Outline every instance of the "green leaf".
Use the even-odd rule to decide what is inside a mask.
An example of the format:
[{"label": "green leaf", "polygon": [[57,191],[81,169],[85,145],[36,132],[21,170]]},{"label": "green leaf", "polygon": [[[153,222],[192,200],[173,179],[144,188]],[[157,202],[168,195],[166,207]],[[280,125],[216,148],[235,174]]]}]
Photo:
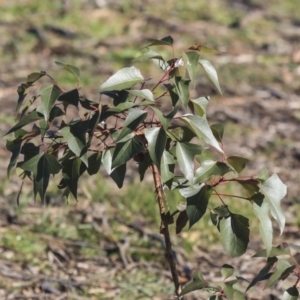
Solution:
[{"label": "green leaf", "polygon": [[259,230],[266,248],[267,255],[269,256],[271,252],[272,248],[273,234],[273,230],[272,223],[269,217],[269,206],[267,202],[263,202],[261,206],[260,206],[255,203],[253,203],[253,210],[255,215],[256,215],[260,222],[259,226]]},{"label": "green leaf", "polygon": [[171,180],[174,176],[174,170],[175,162],[174,158],[168,151],[164,150],[161,160],[161,165],[160,169],[162,182],[165,183],[166,183]]},{"label": "green leaf", "polygon": [[115,168],[120,166],[124,164],[132,158],[137,154],[144,151],[144,146],[140,139],[137,137],[135,137],[123,143],[118,143],[115,148],[112,161],[112,168]]},{"label": "green leaf", "polygon": [[188,80],[181,77],[176,76],[175,79],[175,84],[177,91],[178,94],[180,99],[181,99],[183,105],[186,106],[188,105],[189,99],[189,84],[191,81],[192,80]]},{"label": "green leaf", "polygon": [[42,86],[40,90],[42,106],[41,107],[41,111],[44,115],[46,122],[49,118],[50,112],[56,100],[58,99],[62,92],[56,85],[44,85],[46,86]]},{"label": "green leaf", "polygon": [[4,135],[7,135],[18,130],[26,125],[36,121],[44,118],[44,116],[40,113],[36,111],[33,111],[28,114],[28,115],[24,117],[14,126]]},{"label": "green leaf", "polygon": [[186,225],[187,224],[189,219],[188,218],[188,214],[187,216],[186,210],[182,211],[181,211],[178,216],[176,222],[176,234],[179,234]]},{"label": "green leaf", "polygon": [[288,246],[293,249],[299,253],[300,253],[300,246],[292,243],[289,243]]},{"label": "green leaf", "polygon": [[141,99],[145,99],[149,101],[153,101],[153,102],[155,101],[153,93],[148,89],[143,89],[141,90],[128,90],[129,93],[134,96],[141,98]]},{"label": "green leaf", "polygon": [[[86,166],[88,166],[86,143],[84,135],[82,132],[74,135],[73,133],[74,129],[70,126],[66,126],[60,130],[61,134],[63,135],[64,139],[67,143],[70,150],[83,161]],[[75,126],[79,128],[80,124],[79,126]]]},{"label": "green leaf", "polygon": [[293,286],[289,288],[284,292],[282,300],[297,300],[299,296],[299,292],[297,288],[294,286]]},{"label": "green leaf", "polygon": [[212,64],[208,61],[203,59],[199,59],[199,64],[203,67],[209,78],[213,83],[219,92],[221,94],[222,94],[220,84],[219,86],[218,76],[216,71]]},{"label": "green leaf", "polygon": [[104,152],[103,150],[101,161],[105,169],[109,175],[111,174],[112,170],[112,159],[113,153],[115,149],[115,147],[113,148],[105,148]]},{"label": "green leaf", "polygon": [[249,219],[241,215],[236,214],[232,214],[228,217],[220,220],[220,233],[221,241],[223,245],[225,252],[233,257],[237,257],[243,255],[247,249],[247,246],[249,242]]},{"label": "green leaf", "polygon": [[195,171],[194,184],[201,182],[204,182],[208,180],[213,176],[218,175],[218,176],[222,176],[231,171],[231,169],[225,164],[226,163],[209,160],[205,160],[201,162],[201,166]]},{"label": "green leaf", "polygon": [[246,190],[249,197],[251,197],[251,200],[257,203],[258,204],[263,202],[264,196],[263,194],[259,193],[259,189],[258,184],[259,186],[259,181],[254,179],[245,179],[247,180],[242,179],[238,179],[237,182]]},{"label": "green leaf", "polygon": [[153,162],[159,169],[160,171],[161,160],[163,153],[165,149],[167,140],[167,136],[165,131],[163,128],[155,127],[153,128],[149,128],[145,130],[145,137],[147,140],[148,144],[148,148],[150,156]]},{"label": "green leaf", "polygon": [[232,157],[228,157],[226,161],[229,166],[232,167],[235,172],[238,173],[242,172],[246,165],[249,161],[248,159],[242,157],[236,156],[230,156]]},{"label": "green leaf", "polygon": [[187,114],[180,117],[189,127],[197,136],[199,139],[203,139],[205,143],[206,143],[212,146],[221,153],[223,153],[223,151],[215,137],[214,137],[210,127],[205,117],[202,117],[189,114]]},{"label": "green leaf", "polygon": [[273,267],[276,262],[277,262],[277,258],[275,257],[270,257],[269,259],[268,257],[267,263],[259,272],[257,276],[253,279],[249,285],[246,290],[247,291],[252,287],[258,282],[270,278],[271,274],[269,272]]},{"label": "green leaf", "polygon": [[207,286],[208,283],[204,280],[202,273],[199,271],[198,271],[194,273],[192,282],[188,283],[183,289],[179,296],[182,296],[187,294],[193,291],[202,289]]},{"label": "green leaf", "polygon": [[[147,170],[151,165],[151,160],[148,152],[144,153],[145,152],[142,152],[136,155],[139,157],[140,157],[141,160],[138,163],[138,171],[140,175],[140,181],[143,181],[145,173]],[[137,158],[138,157],[135,157],[135,161]]]},{"label": "green leaf", "polygon": [[[196,195],[202,188],[205,184],[200,184],[202,185],[189,185],[183,188],[181,188],[179,189],[179,193],[185,198],[186,198]],[[184,180],[186,181],[185,178]]]},{"label": "green leaf", "polygon": [[187,49],[194,51],[198,51],[200,53],[217,54],[219,54],[221,53],[217,50],[203,45],[194,44],[194,45]]},{"label": "green leaf", "polygon": [[9,164],[7,168],[7,175],[9,179],[11,171],[16,165],[21,151],[22,142],[24,142],[21,138],[17,138],[17,139],[10,141],[12,140],[7,140],[6,143],[6,149],[11,152],[12,152],[12,155]]},{"label": "green leaf", "polygon": [[79,178],[83,172],[82,167],[82,162],[80,158],[76,158],[72,159],[69,159],[63,162],[63,178],[64,182],[69,189],[70,191],[73,195],[75,199],[77,199],[77,195],[78,183]]},{"label": "green leaf", "polygon": [[140,123],[144,121],[147,116],[147,112],[145,111],[140,110],[136,108],[131,108],[133,109],[130,109],[125,121],[124,122],[122,130],[121,130],[119,135],[115,141],[117,143],[122,140],[122,139],[128,135],[133,133],[136,128],[140,125]]},{"label": "green leaf", "polygon": [[223,264],[221,268],[221,273],[224,278],[225,279],[226,279],[234,274],[234,267],[228,264]]},{"label": "green leaf", "polygon": [[192,51],[188,51],[190,52],[183,52],[182,55],[183,60],[188,72],[190,78],[192,82],[194,82],[199,68],[198,59],[199,61],[199,53]]},{"label": "green leaf", "polygon": [[212,190],[212,186],[204,185],[197,194],[194,195],[187,198],[187,206],[186,211],[188,216],[189,222],[189,228],[191,228],[194,224],[200,220],[205,213],[206,211],[208,202],[211,195]]},{"label": "green leaf", "polygon": [[67,105],[72,105],[78,108],[79,98],[79,96],[78,89],[73,89],[73,90],[66,92],[60,95],[57,100],[60,101],[64,102]]},{"label": "green leaf", "polygon": [[40,153],[34,156],[30,159],[26,161],[20,165],[20,168],[26,171],[33,173],[35,175],[37,175],[38,171],[38,163],[40,159],[44,154],[42,153]]},{"label": "green leaf", "polygon": [[171,46],[173,45],[173,38],[171,36],[167,36],[160,40],[156,39],[151,39],[152,41],[150,44],[144,47],[145,48],[152,46],[162,45]]},{"label": "green leaf", "polygon": [[58,162],[55,156],[51,154],[45,153],[47,154],[41,153],[36,155],[24,163],[20,166],[23,170],[28,171],[33,173],[34,181],[34,195],[38,194],[43,202],[49,182],[50,174],[57,174],[61,170],[62,166]]},{"label": "green leaf", "polygon": [[295,265],[292,266],[288,261],[284,260],[278,260],[277,265],[275,271],[268,280],[264,288],[265,289],[269,288],[273,286],[280,280],[286,278],[286,276],[290,274],[296,267]]},{"label": "green leaf", "polygon": [[191,99],[189,103],[190,105],[191,103],[193,104],[193,108],[192,109],[193,113],[197,113],[200,117],[203,117],[206,113],[206,107],[209,102],[210,98],[208,97],[202,97],[195,99]]},{"label": "green leaf", "polygon": [[76,67],[68,64],[64,64],[60,62],[56,61],[55,60],[56,65],[60,66],[65,70],[75,76],[78,82],[80,81],[80,70]]},{"label": "green leaf", "polygon": [[126,173],[126,164],[124,164],[122,165],[117,167],[113,169],[113,170],[110,174],[110,176],[115,182],[119,188],[122,188]]},{"label": "green leaf", "polygon": [[264,168],[257,174],[258,175],[254,178],[260,181],[261,182],[263,182],[269,178],[269,171],[265,168]]},{"label": "green leaf", "polygon": [[177,142],[176,145],[176,155],[179,167],[181,171],[188,180],[190,181],[193,179],[194,175],[194,156],[200,154],[203,148],[200,146],[195,144],[187,143],[183,143]]},{"label": "green leaf", "polygon": [[124,68],[118,71],[100,86],[99,91],[100,93],[106,91],[121,90],[128,89],[135,85],[136,84],[144,81],[144,79],[142,75],[141,74],[140,70],[132,66],[133,67],[130,67]]},{"label": "green leaf", "polygon": [[87,171],[89,175],[93,175],[97,173],[98,173],[99,170],[101,165],[102,153],[100,152],[96,153],[94,153],[89,156],[88,159],[88,167]]},{"label": "green leaf", "polygon": [[164,84],[164,85],[168,91],[171,98],[172,103],[173,107],[175,107],[179,99],[179,94],[178,96],[177,90],[175,86],[176,85],[170,84]]},{"label": "green leaf", "polygon": [[210,126],[214,136],[217,140],[219,143],[223,143],[222,142],[224,131],[224,126],[221,124],[214,124]]},{"label": "green leaf", "polygon": [[171,121],[178,111],[179,107],[180,106],[178,106],[174,108],[169,114],[165,116],[160,110],[154,107],[151,107],[152,111],[153,109],[155,113],[163,127],[166,131],[167,131]]},{"label": "green leaf", "polygon": [[268,256],[267,253],[265,249],[263,250],[261,250],[254,255],[253,257],[274,257],[282,255],[290,255],[290,251],[288,247],[284,244],[274,247],[273,246]]},{"label": "green leaf", "polygon": [[44,72],[35,72],[30,74],[27,77],[27,83],[31,83],[31,84],[35,82],[47,74]]},{"label": "green leaf", "polygon": [[163,60],[163,58],[160,54],[155,51],[154,51],[151,49],[143,49],[143,53],[136,58],[135,57],[134,61],[150,59],[154,59],[152,58]]},{"label": "green leaf", "polygon": [[259,185],[260,190],[265,196],[265,200],[269,205],[271,213],[274,218],[279,225],[280,230],[281,234],[282,234],[285,224],[285,217],[282,210],[280,205],[280,201],[284,198],[287,192],[287,186],[284,184],[282,182],[277,175],[278,174],[274,174],[264,182],[263,183]]}]

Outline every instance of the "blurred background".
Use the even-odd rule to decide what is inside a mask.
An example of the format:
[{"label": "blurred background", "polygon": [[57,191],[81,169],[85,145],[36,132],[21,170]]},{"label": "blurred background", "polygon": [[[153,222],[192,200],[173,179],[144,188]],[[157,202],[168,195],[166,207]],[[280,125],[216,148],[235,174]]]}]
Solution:
[{"label": "blurred background", "polygon": [[[55,65],[55,60],[77,66],[81,71],[81,92],[91,99],[98,100],[97,90],[101,83],[120,68],[131,65],[137,51],[148,43],[150,38],[160,39],[170,34],[174,39],[175,55],[179,56],[182,50],[196,44],[212,47],[223,53],[216,55],[204,55],[216,67],[223,93],[221,97],[205,75],[199,73],[194,95],[211,95],[211,102],[207,112],[211,123],[225,122],[225,150],[227,155],[241,155],[251,160],[245,174],[255,174],[265,166],[272,172],[276,172],[288,188],[288,194],[283,203],[287,219],[285,234],[279,238],[276,230],[276,242],[292,241],[299,244],[299,229],[300,217],[298,213],[300,168],[300,29],[299,4],[294,0],[279,1],[237,0],[160,1],[156,0],[72,0],[41,1],[37,0],[0,0],[0,120],[2,135],[15,123],[14,110],[18,96],[16,90],[31,72],[44,70],[68,90],[75,86],[76,82],[73,77]],[[158,233],[159,219],[153,188],[149,185],[140,185],[134,168],[128,179],[128,186],[120,191],[104,173],[95,177],[83,179],[80,184],[79,201],[62,202],[54,184],[50,189],[48,208],[34,202],[30,186],[26,186],[18,207],[16,199],[21,182],[13,175],[9,182],[5,177],[10,154],[5,148],[5,141],[2,137],[0,152],[1,161],[0,172],[0,299],[172,299],[173,287],[165,260],[162,239]],[[207,216],[191,229],[174,238],[175,248],[182,283],[189,281],[193,271],[199,269],[211,282],[220,280],[219,267],[230,259],[222,251],[217,232]],[[253,235],[248,251],[243,257],[230,261],[246,279],[251,280],[255,271],[250,256],[262,246],[250,206],[229,199],[232,209],[249,215]],[[279,299],[285,286],[284,281],[275,289],[259,294],[249,291],[250,299]],[[156,67],[149,62],[135,65],[142,70],[144,77],[153,76]],[[180,200],[178,194],[168,193],[169,205],[174,208]],[[196,293],[186,299],[207,299],[206,294]],[[236,192],[236,187],[232,186],[229,191]],[[167,55],[173,55],[165,49]]]}]

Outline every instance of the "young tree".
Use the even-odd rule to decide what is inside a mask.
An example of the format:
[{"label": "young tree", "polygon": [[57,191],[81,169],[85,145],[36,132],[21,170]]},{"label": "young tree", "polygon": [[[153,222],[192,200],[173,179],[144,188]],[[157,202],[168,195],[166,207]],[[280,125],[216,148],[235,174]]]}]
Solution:
[{"label": "young tree", "polygon": [[[241,256],[246,250],[249,240],[249,221],[247,217],[232,212],[226,201],[227,196],[241,202],[247,201],[253,205],[253,210],[260,223],[260,233],[266,249],[256,254],[268,257],[267,265],[250,284],[248,288],[252,287],[257,281],[268,279],[268,287],[292,273],[298,275],[296,284],[285,292],[285,299],[294,299],[298,295],[297,286],[300,276],[298,267],[276,259],[277,255],[286,254],[289,248],[287,244],[277,247],[272,247],[273,230],[269,213],[276,220],[282,233],[285,223],[285,219],[280,203],[286,192],[286,187],[275,173],[271,177],[265,169],[255,176],[239,177],[249,160],[238,156],[226,157],[222,141],[224,130],[223,124],[209,124],[206,115],[206,107],[209,103],[209,97],[202,95],[192,100],[190,96],[190,85],[194,85],[199,67],[202,67],[219,92],[221,92],[216,71],[210,62],[201,58],[201,53],[216,53],[214,49],[202,46],[194,46],[181,53],[180,57],[175,57],[172,37],[168,36],[160,40],[154,40],[142,50],[138,60],[150,60],[159,66],[163,74],[157,81],[145,79],[135,66],[120,69],[99,87],[100,101],[93,101],[86,98],[79,92],[80,70],[74,66],[56,62],[56,64],[75,76],[78,81],[77,88],[66,91],[46,72],[36,72],[28,75],[27,80],[18,87],[19,97],[16,110],[19,114],[19,120],[6,134],[13,138],[7,140],[6,148],[13,153],[8,168],[8,176],[14,167],[23,182],[29,179],[33,184],[34,196],[44,200],[51,175],[61,176],[58,188],[63,190],[64,197],[71,195],[77,199],[78,181],[83,174],[93,175],[98,174],[101,164],[119,188],[122,188],[126,172],[126,164],[132,159],[137,162],[141,182],[147,170],[151,171],[161,220],[160,232],[165,238],[166,252],[175,288],[175,293],[178,298],[196,289],[204,289],[213,294],[209,299],[245,299],[244,295],[237,286],[239,279],[227,280],[234,272],[233,267],[225,264],[221,270],[225,280],[221,286],[207,283],[200,272],[196,272],[192,283],[181,289],[172,248],[169,226],[175,223],[177,235],[186,226],[191,227],[201,219],[205,213],[210,213],[211,220],[219,232],[224,251],[233,257]],[[178,190],[184,199],[177,207],[177,211],[170,211],[165,198],[164,189]],[[221,193],[219,187],[233,182],[244,188],[244,195],[229,195]],[[24,102],[28,90],[42,77],[48,77],[51,83],[41,87],[38,94]],[[157,52],[153,50],[153,46],[166,46],[171,49],[172,57],[167,60]],[[66,116],[69,105],[78,108],[80,117],[67,121]],[[220,199],[220,206],[211,207],[210,201],[212,194]],[[276,262],[278,266],[274,273],[271,269]],[[19,161],[20,153],[24,159]]]}]

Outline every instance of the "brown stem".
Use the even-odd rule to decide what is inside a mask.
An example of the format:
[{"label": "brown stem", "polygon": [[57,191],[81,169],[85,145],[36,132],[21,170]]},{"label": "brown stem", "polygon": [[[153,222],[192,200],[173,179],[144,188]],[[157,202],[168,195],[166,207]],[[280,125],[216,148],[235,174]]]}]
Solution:
[{"label": "brown stem", "polygon": [[181,291],[181,285],[179,281],[179,277],[176,266],[175,258],[173,253],[171,240],[168,225],[169,227],[170,221],[170,216],[167,216],[164,201],[164,197],[161,179],[158,169],[156,165],[152,163],[151,167],[157,196],[157,199],[161,216],[161,224],[160,233],[164,236],[165,242],[166,252],[166,256],[168,260],[172,276],[173,281],[175,288],[175,292],[178,297]]}]

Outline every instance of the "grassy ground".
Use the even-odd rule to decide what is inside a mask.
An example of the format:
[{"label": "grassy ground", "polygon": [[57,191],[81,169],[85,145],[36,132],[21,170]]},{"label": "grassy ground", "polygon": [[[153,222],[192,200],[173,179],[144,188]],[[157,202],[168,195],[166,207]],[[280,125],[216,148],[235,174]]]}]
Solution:
[{"label": "grassy ground", "polygon": [[[0,122],[3,133],[13,124],[17,86],[33,71],[46,70],[67,88],[76,84],[67,73],[59,71],[55,64],[56,60],[75,65],[82,70],[82,88],[89,97],[97,99],[97,88],[105,79],[119,68],[130,65],[138,49],[147,43],[148,39],[172,35],[176,41],[177,55],[183,49],[196,43],[214,47],[225,54],[209,58],[217,68],[224,94],[221,98],[205,77],[200,77],[195,93],[213,95],[209,114],[213,122],[226,122],[226,145],[228,153],[240,154],[252,159],[248,172],[256,172],[264,165],[277,172],[289,186],[289,194],[285,201],[288,222],[286,234],[280,240],[299,240],[298,227],[300,220],[297,214],[299,171],[299,101],[300,79],[299,21],[297,1],[220,1],[142,1],[124,1],[100,8],[92,1],[70,1],[70,5],[62,6],[63,1],[0,1],[0,63],[1,67],[0,90]],[[50,204],[47,208],[33,202],[30,187],[26,186],[18,207],[15,200],[20,183],[13,177],[11,183],[4,179],[8,156],[2,138],[0,155],[3,162],[0,171],[1,180],[0,223],[0,299],[33,299],[34,295],[48,299],[172,299],[172,285],[164,258],[164,248],[158,232],[159,221],[153,188],[149,182],[143,187],[132,174],[128,180],[128,186],[120,191],[103,175],[81,181],[79,202],[62,203],[54,185],[49,195]],[[192,272],[198,268],[210,279],[221,280],[217,269],[229,259],[220,249],[217,232],[210,222],[208,215],[191,230],[174,237],[175,250],[178,254],[181,281],[188,282]],[[231,261],[245,277],[252,278],[253,272],[249,257],[261,246],[256,222],[252,222],[253,234],[249,252],[241,259]],[[232,210],[252,216],[251,208],[230,199]],[[167,193],[169,205],[174,208],[181,199],[177,194]],[[148,77],[156,70],[151,66],[139,65]],[[187,299],[205,299],[201,293]],[[237,188],[231,185],[226,192],[233,193]],[[274,293],[283,288],[282,283]],[[254,296],[250,299],[265,299]],[[267,292],[259,297],[267,297]]]}]

